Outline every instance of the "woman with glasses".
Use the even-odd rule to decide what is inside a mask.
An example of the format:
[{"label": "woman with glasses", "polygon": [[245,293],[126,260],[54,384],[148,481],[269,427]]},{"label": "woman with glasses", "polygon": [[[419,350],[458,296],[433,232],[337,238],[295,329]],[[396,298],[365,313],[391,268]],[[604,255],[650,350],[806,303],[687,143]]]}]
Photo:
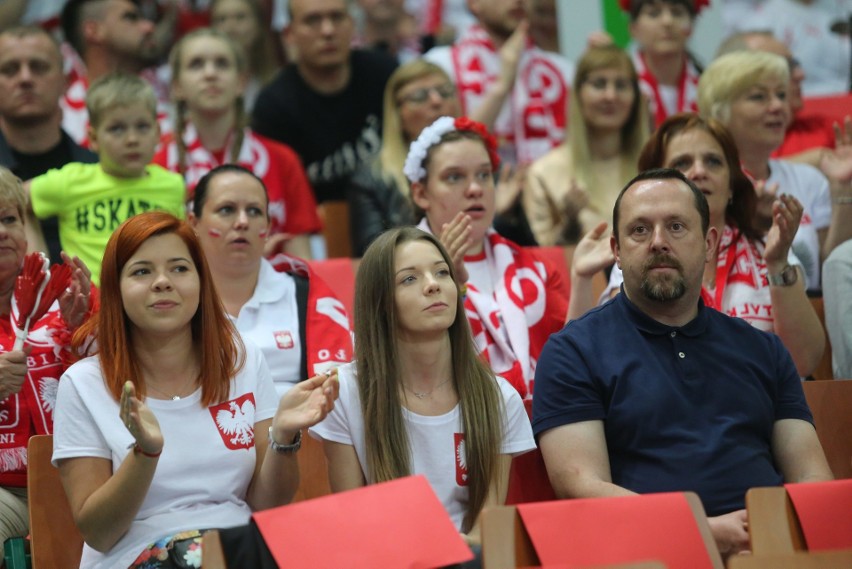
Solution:
[{"label": "woman with glasses", "polygon": [[564,143],[533,163],[528,172],[523,198],[525,211],[536,239],[540,245],[548,246],[560,243],[575,243],[602,221],[610,221],[612,208],[621,187],[637,173],[636,162],[648,134],[647,110],[640,93],[635,70],[628,55],[615,45],[588,49],[578,63],[569,105],[569,129]]}]

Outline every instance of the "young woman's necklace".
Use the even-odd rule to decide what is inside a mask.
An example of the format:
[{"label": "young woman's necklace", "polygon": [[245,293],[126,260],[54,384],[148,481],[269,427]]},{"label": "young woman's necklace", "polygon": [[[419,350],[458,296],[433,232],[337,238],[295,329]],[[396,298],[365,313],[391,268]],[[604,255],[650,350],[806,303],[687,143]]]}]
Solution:
[{"label": "young woman's necklace", "polygon": [[435,386],[431,389],[427,391],[423,392],[419,392],[415,390],[404,384],[403,384],[405,388],[409,390],[414,396],[421,400],[430,395],[436,390],[446,384],[451,380],[447,379]]},{"label": "young woman's necklace", "polygon": [[173,401],[178,401],[182,399],[181,393],[184,391],[189,384],[186,384],[179,389],[175,394],[170,394],[164,391],[149,383],[147,387]]}]

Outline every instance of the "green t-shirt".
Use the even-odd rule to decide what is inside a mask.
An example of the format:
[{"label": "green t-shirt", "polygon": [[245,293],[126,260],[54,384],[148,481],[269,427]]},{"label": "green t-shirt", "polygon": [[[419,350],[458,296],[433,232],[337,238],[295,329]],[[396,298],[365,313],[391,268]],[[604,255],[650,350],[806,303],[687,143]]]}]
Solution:
[{"label": "green t-shirt", "polygon": [[151,210],[167,211],[181,218],[185,218],[185,186],[181,175],[170,172],[157,165],[146,166],[146,176],[135,178],[117,178],[105,173],[99,164],[70,163],[59,169],[53,169],[31,180],[30,197],[33,211],[39,219],[57,215],[59,222],[59,235],[62,249],[70,255],[80,257],[91,270],[93,283],[98,284],[104,250],[113,231],[123,222],[134,215]]}]

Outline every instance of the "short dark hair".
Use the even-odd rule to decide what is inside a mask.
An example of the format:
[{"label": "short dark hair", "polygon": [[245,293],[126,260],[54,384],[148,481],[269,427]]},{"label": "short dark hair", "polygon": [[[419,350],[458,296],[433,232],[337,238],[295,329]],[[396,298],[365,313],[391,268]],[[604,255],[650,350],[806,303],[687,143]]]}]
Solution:
[{"label": "short dark hair", "polygon": [[638,17],[640,10],[644,5],[655,2],[660,2],[668,4],[681,5],[685,7],[693,18],[697,15],[696,12],[694,0],[631,0],[629,12],[631,21],[635,21]]},{"label": "short dark hair", "polygon": [[254,172],[243,166],[236,164],[223,164],[212,169],[202,176],[193,190],[192,201],[192,211],[196,218],[201,218],[203,207],[209,194],[209,186],[213,179],[219,175],[230,172],[235,173],[245,174],[257,180],[263,189],[267,200],[267,208],[268,206],[268,191],[263,181]]},{"label": "short dark hair", "polygon": [[658,180],[675,179],[681,181],[689,187],[693,194],[695,207],[701,217],[702,234],[706,235],[709,228],[710,213],[707,201],[701,190],[682,173],[678,170],[669,168],[656,168],[641,172],[632,179],[623,187],[616,200],[613,210],[613,234],[617,243],[619,243],[619,214],[622,198],[626,191],[638,182],[646,180]]}]

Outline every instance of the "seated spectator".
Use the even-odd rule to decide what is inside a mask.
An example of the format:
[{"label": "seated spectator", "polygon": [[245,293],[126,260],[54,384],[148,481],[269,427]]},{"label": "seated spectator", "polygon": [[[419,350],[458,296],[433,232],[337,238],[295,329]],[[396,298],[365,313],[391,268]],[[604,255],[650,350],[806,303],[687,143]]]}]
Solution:
[{"label": "seated spectator", "polygon": [[199,179],[219,164],[236,163],[251,169],[270,191],[269,213],[271,220],[269,252],[280,250],[304,258],[310,258],[309,234],[321,231],[321,224],[307,179],[296,154],[287,146],[258,135],[245,125],[243,97],[246,67],[245,54],[239,46],[223,33],[204,28],[189,33],[176,44],[169,57],[172,70],[172,91],[176,109],[175,132],[166,138],[153,161],[171,171],[183,174],[190,196]]},{"label": "seated spectator", "polygon": [[[772,158],[780,158],[805,163],[818,168],[826,149],[835,148],[836,136],[831,119],[816,112],[803,110],[804,104],[802,98],[802,82],[805,78],[805,71],[800,62],[794,58],[787,46],[773,37],[772,32],[750,31],[735,34],[726,39],[717,51],[717,57],[738,50],[764,51],[782,56],[787,60],[790,73],[790,82],[787,98],[789,102],[792,118],[787,128],[783,142],[772,154]],[[852,141],[852,118],[844,125],[848,136]]]},{"label": "seated spectator", "polygon": [[164,49],[159,43],[155,23],[143,17],[140,6],[131,0],[68,0],[61,13],[61,21],[63,37],[73,49],[69,57],[70,71],[65,95],[61,101],[63,112],[63,128],[79,144],[88,145],[87,137],[90,118],[87,113],[86,98],[89,86],[102,76],[117,72],[141,76],[153,86],[158,106],[158,115],[162,132],[169,132],[168,105],[168,86],[157,76],[155,66]]},{"label": "seated spectator", "polygon": [[[772,205],[772,225],[766,234],[754,227],[754,213],[757,199],[751,182],[737,166],[740,162],[736,146],[728,130],[713,118],[703,119],[692,113],[670,116],[654,134],[645,147],[638,163],[640,171],[665,167],[679,170],[702,191],[709,205],[710,223],[719,236],[713,256],[717,261],[706,266],[702,281],[702,297],[705,304],[732,316],[742,318],[759,329],[776,333],[790,353],[799,375],[805,377],[815,370],[823,355],[825,339],[823,328],[806,294],[803,269],[790,250],[802,217],[803,207],[794,196],[781,194]],[[614,270],[611,276],[609,290],[616,291],[624,280],[620,270]]]},{"label": "seated spectator", "polygon": [[[61,127],[62,113],[59,102],[65,87],[62,56],[58,44],[50,34],[38,27],[17,27],[0,32],[0,165],[7,167],[22,180],[28,180],[53,168],[60,168],[70,162],[97,163],[97,156],[76,144]],[[53,263],[61,261],[57,217],[49,217],[39,221],[48,254]],[[34,247],[39,248],[38,243],[30,243]]]},{"label": "seated spectator", "polygon": [[805,97],[845,94],[850,91],[850,60],[852,48],[848,21],[849,7],[838,9],[838,2],[832,2],[836,11],[834,15],[814,0],[768,0],[755,9],[753,15],[742,23],[741,28],[745,30],[767,30],[782,41],[795,54],[807,73],[801,85]]},{"label": "seated spectator", "polygon": [[494,174],[499,164],[495,140],[482,125],[467,118],[442,117],[424,130],[412,145],[405,163],[405,173],[410,182],[413,202],[424,215],[419,227],[439,237],[449,253],[460,283],[465,287],[465,310],[470,322],[477,348],[496,373],[506,379],[524,396],[532,393],[532,378],[541,349],[549,335],[564,326],[567,314],[567,292],[558,273],[534,253],[497,234],[491,226],[495,215]]},{"label": "seated spectator", "polygon": [[340,368],[340,400],[328,417],[311,429],[311,434],[323,440],[332,492],[338,492],[414,474],[425,475],[459,532],[473,545],[479,545],[479,514],[485,506],[504,504],[512,456],[531,450],[535,445],[522,401],[506,380],[495,375],[477,356],[465,316],[462,289],[456,279],[453,262],[436,237],[409,227],[389,230],[370,245],[360,264],[356,280],[355,303],[355,361]]},{"label": "seated spectator", "polygon": [[569,103],[569,128],[564,143],[533,163],[528,172],[523,194],[524,208],[538,244],[546,246],[562,243],[575,243],[602,220],[608,221],[612,206],[621,187],[636,174],[636,161],[649,132],[647,110],[638,86],[637,77],[629,56],[617,46],[590,47],[579,60]]},{"label": "seated spectator", "polygon": [[289,65],[258,95],[253,114],[253,131],[291,146],[302,160],[317,202],[345,199],[350,178],[357,168],[370,162],[380,150],[382,126],[382,95],[388,78],[397,65],[393,57],[375,52],[351,49],[354,27],[347,0],[288,0],[289,22],[283,36],[290,52],[296,52],[295,63]]},{"label": "seated spectator", "polygon": [[749,487],[832,479],[793,361],[778,338],[705,306],[701,299],[701,280],[719,237],[702,191],[676,170],[644,171],[627,184],[615,203],[611,247],[624,276],[623,293],[552,335],[538,360],[532,422],[555,494],[561,498],[588,498],[658,492],[695,491],[701,499],[715,540],[724,557],[748,549],[749,539],[744,501]]},{"label": "seated spectator", "polygon": [[269,29],[268,19],[261,4],[261,0],[213,0],[210,5],[210,27],[224,33],[235,42],[241,45],[247,57],[245,73],[248,77],[243,94],[243,100],[245,111],[250,114],[259,91],[274,78],[280,69],[280,62],[273,44],[274,39]]},{"label": "seated spectator", "polygon": [[728,129],[736,142],[744,172],[754,180],[758,198],[755,225],[762,232],[769,231],[774,217],[773,205],[779,192],[792,195],[804,206],[804,213],[792,247],[805,270],[807,289],[813,291],[820,290],[820,264],[836,245],[852,236],[852,224],[847,222],[850,204],[832,204],[832,197],[852,196],[852,189],[842,182],[843,171],[852,169],[852,152],[830,153],[824,159],[823,170],[832,172],[831,180],[811,166],[771,158],[771,154],[782,142],[791,115],[786,97],[789,83],[789,68],[786,60],[778,55],[764,52],[740,51],[725,55],[713,61],[702,76],[699,86],[699,107],[702,115],[720,120]]},{"label": "seated spectator", "polygon": [[621,8],[630,14],[630,34],[636,45],[633,60],[638,74],[640,87],[647,99],[654,126],[659,126],[669,115],[697,110],[697,88],[701,67],[687,48],[687,42],[692,32],[695,20],[709,0],[618,0]]},{"label": "seated spectator", "polygon": [[0,425],[5,435],[0,440],[0,544],[12,537],[25,537],[29,531],[27,483],[27,444],[30,436],[49,434],[53,432],[53,413],[58,379],[72,359],[68,342],[70,335],[89,315],[90,282],[88,270],[79,259],[64,258],[72,267],[72,286],[39,320],[32,323],[23,349],[14,350],[16,331],[15,320],[12,316],[12,299],[17,278],[22,269],[27,249],[27,241],[24,233],[26,198],[20,180],[6,168],[0,166],[0,215],[4,220],[0,234],[0,284],[4,292],[0,297],[0,343],[2,347],[0,358]]},{"label": "seated spectator", "polygon": [[150,567],[150,559],[174,558],[198,567],[201,535],[205,529],[246,524],[252,511],[289,503],[299,483],[296,456],[302,430],[323,419],[337,397],[336,374],[323,374],[300,383],[278,400],[263,355],[254,347],[243,343],[223,311],[198,241],[190,226],[165,212],[146,212],[123,223],[110,238],[104,258],[101,312],[74,334],[76,348],[94,338],[98,353],[71,366],[58,384],[53,462],[60,474],[76,524],[85,540],[81,567]]},{"label": "seated spectator", "polygon": [[270,262],[263,258],[264,245],[269,235],[270,223],[266,188],[258,177],[242,166],[224,165],[215,168],[203,176],[196,187],[189,218],[208,261],[212,278],[227,313],[240,333],[260,348],[271,370],[273,382],[280,397],[290,387],[305,378],[351,360],[352,350],[348,319],[342,304],[319,277],[312,274],[305,262],[279,254]]},{"label": "seated spectator", "polygon": [[460,95],[463,113],[493,126],[502,158],[511,164],[526,165],[562,143],[565,135],[568,94],[574,71],[573,64],[560,55],[537,48],[528,38],[528,24],[525,20],[528,6],[522,3],[488,0],[468,0],[468,6],[478,23],[457,39],[451,47],[437,47],[426,53],[426,59],[440,66],[453,78]]},{"label": "seated spectator", "polygon": [[59,222],[59,233],[62,249],[70,255],[80,257],[91,269],[93,282],[98,285],[101,259],[110,235],[125,220],[139,213],[153,209],[161,209],[180,216],[184,215],[185,190],[182,177],[150,163],[159,140],[159,131],[156,118],[156,101],[152,88],[142,79],[134,75],[111,74],[103,77],[94,83],[87,94],[86,103],[91,122],[88,135],[91,146],[98,153],[99,164],[72,163],[32,179],[28,184],[30,207],[38,219],[57,215]]},{"label": "seated spectator", "polygon": [[852,379],[852,240],[847,240],[830,254],[823,267],[823,292],[826,326],[832,351],[832,362],[833,374],[836,379]]}]

